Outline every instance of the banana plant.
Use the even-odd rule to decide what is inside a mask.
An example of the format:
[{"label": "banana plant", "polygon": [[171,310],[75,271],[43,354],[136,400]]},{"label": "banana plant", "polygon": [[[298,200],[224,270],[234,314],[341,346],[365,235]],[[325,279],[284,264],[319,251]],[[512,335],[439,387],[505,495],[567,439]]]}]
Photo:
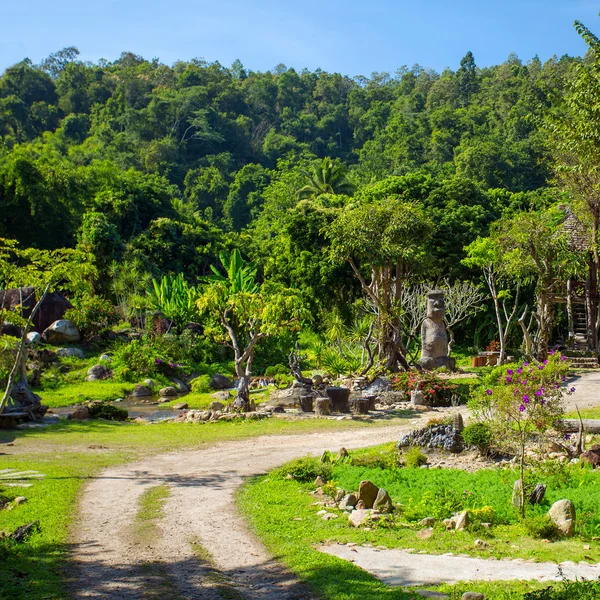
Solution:
[{"label": "banana plant", "polygon": [[168,275],[162,277],[160,281],[152,279],[152,288],[150,289],[149,296],[151,306],[162,313],[168,319],[172,320],[179,326],[183,326],[187,323],[194,320],[198,313],[196,302],[198,298],[198,291],[194,286],[190,286],[181,273],[174,276]]}]

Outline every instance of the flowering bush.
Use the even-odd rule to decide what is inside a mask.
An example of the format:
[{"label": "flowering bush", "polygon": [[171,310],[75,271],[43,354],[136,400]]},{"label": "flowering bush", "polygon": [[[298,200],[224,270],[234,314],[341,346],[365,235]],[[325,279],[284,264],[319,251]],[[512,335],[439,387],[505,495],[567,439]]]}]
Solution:
[{"label": "flowering bush", "polygon": [[495,370],[497,379],[495,384],[483,390],[481,394],[470,402],[470,406],[475,416],[488,424],[494,433],[494,445],[501,446],[516,453],[519,460],[521,483],[521,495],[520,506],[523,517],[525,509],[525,446],[529,440],[546,432],[562,417],[564,410],[562,402],[563,394],[572,394],[576,389],[567,385],[567,375],[570,364],[565,357],[558,353],[551,352],[549,358],[541,363],[531,364],[527,362],[512,368]]},{"label": "flowering bush", "polygon": [[409,371],[394,375],[392,378],[392,383],[394,390],[406,392],[407,400],[410,400],[410,393],[414,390],[423,390],[424,398],[430,406],[450,406],[454,397],[458,397],[459,393],[459,386],[446,379],[440,378],[433,373],[413,371]]}]

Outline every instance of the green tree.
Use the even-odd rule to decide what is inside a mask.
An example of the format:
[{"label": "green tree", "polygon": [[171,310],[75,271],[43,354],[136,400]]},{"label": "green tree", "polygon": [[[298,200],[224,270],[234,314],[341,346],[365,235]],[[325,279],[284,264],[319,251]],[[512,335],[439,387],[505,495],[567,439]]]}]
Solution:
[{"label": "green tree", "polygon": [[413,271],[426,261],[426,243],[433,230],[433,225],[424,212],[421,206],[392,197],[376,203],[367,203],[351,209],[342,210],[325,233],[330,241],[333,260],[348,262],[361,285],[363,292],[372,304],[377,314],[377,326],[379,341],[379,357],[388,371],[397,371],[399,364],[407,370],[406,350],[401,345],[402,336],[400,315],[402,308],[400,301],[404,284]]},{"label": "green tree", "polygon": [[353,185],[347,181],[344,166],[333,162],[330,158],[325,158],[313,166],[310,171],[302,171],[303,175],[306,179],[308,183],[298,190],[298,198],[314,198],[323,194],[343,194],[351,196],[353,192]]},{"label": "green tree", "polygon": [[300,326],[305,314],[301,300],[297,294],[291,290],[267,282],[259,285],[256,280],[256,273],[252,265],[245,263],[237,249],[229,255],[221,254],[221,266],[225,271],[224,275],[213,266],[214,274],[203,288],[198,301],[198,309],[208,317],[205,327],[207,334],[217,341],[226,344],[233,350],[236,376],[239,378],[237,395],[233,405],[236,410],[247,412],[252,408],[249,393],[249,379],[251,375],[256,345],[263,339]]}]

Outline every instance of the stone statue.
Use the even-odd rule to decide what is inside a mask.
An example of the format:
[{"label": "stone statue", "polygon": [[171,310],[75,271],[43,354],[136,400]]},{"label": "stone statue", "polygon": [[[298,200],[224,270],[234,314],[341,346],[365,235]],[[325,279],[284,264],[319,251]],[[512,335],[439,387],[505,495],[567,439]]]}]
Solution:
[{"label": "stone statue", "polygon": [[440,367],[446,367],[451,370],[455,370],[455,360],[448,356],[448,339],[446,329],[443,321],[445,312],[444,295],[442,291],[438,290],[432,290],[427,293],[426,306],[426,317],[423,322],[421,330],[422,338],[422,353],[418,363],[424,370],[433,370]]}]

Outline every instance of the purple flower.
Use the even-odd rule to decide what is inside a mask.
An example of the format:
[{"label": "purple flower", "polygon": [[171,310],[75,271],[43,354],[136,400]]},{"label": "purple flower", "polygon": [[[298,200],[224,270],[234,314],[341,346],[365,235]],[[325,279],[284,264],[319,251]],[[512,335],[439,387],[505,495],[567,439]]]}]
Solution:
[{"label": "purple flower", "polygon": [[541,390],[537,390],[535,393],[535,394],[537,397],[541,397],[542,396],[542,392]]},{"label": "purple flower", "polygon": [[488,395],[492,395],[492,390],[490,389],[486,389],[486,394]]},{"label": "purple flower", "polygon": [[576,388],[575,387],[571,387],[569,391],[572,393],[575,392]]},{"label": "purple flower", "polygon": [[544,366],[543,365],[539,365],[538,368],[538,370],[543,370],[544,368]]},{"label": "purple flower", "polygon": [[562,355],[561,354],[560,360],[562,361],[567,360],[566,356]]},{"label": "purple flower", "polygon": [[513,375],[514,373],[515,372],[511,369],[508,369],[507,372],[508,375]]},{"label": "purple flower", "polygon": [[512,383],[512,377],[510,376],[506,376],[506,383]]},{"label": "purple flower", "polygon": [[529,399],[528,395],[524,395],[523,397],[523,401],[525,404],[529,403]]},{"label": "purple flower", "polygon": [[545,404],[545,400],[543,399],[544,398],[540,399],[540,404],[543,405]]},{"label": "purple flower", "polygon": [[521,384],[524,386],[527,385],[527,380],[525,379],[526,380],[522,380]]},{"label": "purple flower", "polygon": [[550,353],[551,356],[554,356],[555,355],[555,351],[553,350],[551,350]]},{"label": "purple flower", "polygon": [[529,362],[525,362],[523,363],[525,367],[529,366]]},{"label": "purple flower", "polygon": [[522,412],[526,410],[526,408],[522,403],[519,408],[520,411]]},{"label": "purple flower", "polygon": [[570,434],[566,433],[565,432],[565,437],[564,435],[565,440],[570,440],[570,436],[571,438]]},{"label": "purple flower", "polygon": [[523,370],[521,367],[517,369],[517,374],[521,374],[523,371]]},{"label": "purple flower", "polygon": [[543,363],[545,365],[549,364],[548,363],[548,360],[544,360]]},{"label": "purple flower", "polygon": [[562,382],[566,382],[567,378],[566,376],[562,376],[561,379]]},{"label": "purple flower", "polygon": [[163,361],[160,358],[156,358],[155,361],[155,365],[158,365],[162,364]]}]

